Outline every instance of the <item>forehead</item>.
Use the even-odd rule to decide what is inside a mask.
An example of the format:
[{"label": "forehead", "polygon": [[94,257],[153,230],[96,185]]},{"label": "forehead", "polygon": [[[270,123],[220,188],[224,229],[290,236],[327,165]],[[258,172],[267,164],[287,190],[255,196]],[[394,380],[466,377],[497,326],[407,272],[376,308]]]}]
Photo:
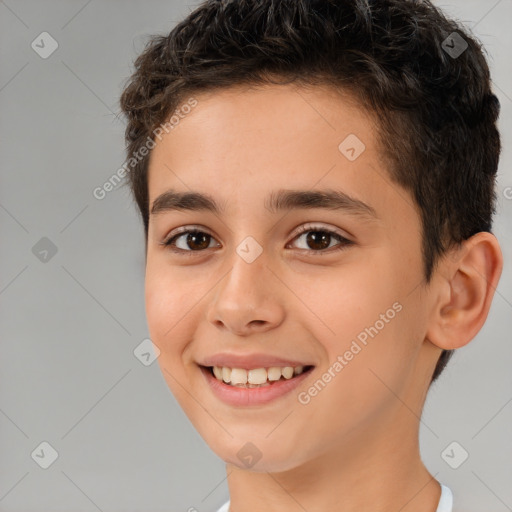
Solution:
[{"label": "forehead", "polygon": [[262,209],[271,190],[327,188],[344,192],[372,206],[383,214],[387,212],[404,215],[415,209],[412,199],[405,191],[392,183],[384,165],[381,150],[378,145],[377,127],[372,117],[360,107],[352,97],[328,87],[300,87],[293,85],[267,85],[255,87],[240,86],[193,95],[197,104],[168,134],[164,134],[152,151],[149,168],[148,182],[150,206],[161,193],[170,188],[182,191],[206,192],[228,208],[232,202],[236,208],[259,204]]}]

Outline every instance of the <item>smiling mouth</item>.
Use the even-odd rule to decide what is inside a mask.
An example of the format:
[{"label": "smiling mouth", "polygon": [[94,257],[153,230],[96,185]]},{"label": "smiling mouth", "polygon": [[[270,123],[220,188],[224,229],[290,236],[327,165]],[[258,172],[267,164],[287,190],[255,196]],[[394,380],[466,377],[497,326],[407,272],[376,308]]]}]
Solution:
[{"label": "smiling mouth", "polygon": [[280,381],[292,380],[302,374],[310,372],[315,367],[310,364],[305,366],[294,366],[261,368],[257,368],[248,370],[240,368],[234,368],[215,366],[203,366],[211,375],[221,382],[232,387],[247,388],[258,388],[270,386]]}]

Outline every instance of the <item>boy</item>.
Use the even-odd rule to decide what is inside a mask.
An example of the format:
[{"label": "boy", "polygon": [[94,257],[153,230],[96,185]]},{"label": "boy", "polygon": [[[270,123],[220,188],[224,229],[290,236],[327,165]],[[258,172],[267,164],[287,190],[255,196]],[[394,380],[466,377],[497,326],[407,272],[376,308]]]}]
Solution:
[{"label": "boy", "polygon": [[421,412],[429,387],[442,371],[454,350],[469,343],[485,322],[502,269],[502,254],[491,229],[500,141],[496,125],[500,105],[490,89],[489,69],[476,40],[427,1],[399,0],[208,0],[165,36],[154,36],[136,62],[136,69],[122,94],[121,107],[127,118],[128,179],[144,223],[146,239],[146,311],[151,338],[160,351],[159,364],[167,383],[192,423],[217,455],[225,461],[231,501],[219,509],[224,512],[297,511],[451,512],[453,494],[430,474],[420,459],[418,436]]}]

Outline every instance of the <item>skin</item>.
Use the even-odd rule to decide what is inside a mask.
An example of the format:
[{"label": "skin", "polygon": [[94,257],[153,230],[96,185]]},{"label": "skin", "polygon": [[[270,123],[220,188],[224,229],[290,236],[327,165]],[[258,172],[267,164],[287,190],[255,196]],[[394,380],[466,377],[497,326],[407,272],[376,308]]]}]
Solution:
[{"label": "skin", "polygon": [[[419,213],[410,194],[390,180],[377,141],[375,122],[352,101],[325,87],[268,86],[250,89],[239,87],[195,95],[198,105],[152,149],[148,176],[150,204],[167,189],[205,192],[227,208],[225,213],[170,211],[150,216],[146,266],[146,312],[151,338],[160,349],[159,365],[171,390],[200,435],[226,464],[232,511],[371,511],[435,512],[440,496],[440,486],[421,461],[418,442],[419,420],[433,370],[442,350],[463,347],[477,334],[486,319],[502,267],[502,255],[495,236],[480,232],[442,260],[429,286],[423,280]],[[244,353],[263,352],[315,364],[315,369],[297,390],[266,405],[235,408],[218,400],[205,382],[196,362],[217,352]],[[341,190],[374,207],[379,220],[366,220],[341,210],[304,209],[272,214],[263,206],[269,192],[289,188],[307,190],[328,188]],[[398,300],[403,309],[306,405],[299,403],[298,393],[308,389],[348,349],[357,335],[373,324]],[[193,256],[176,254],[160,243],[179,227],[196,225],[213,237],[207,250],[188,246],[184,235],[177,244]],[[297,228],[307,223],[337,232],[353,243],[333,252],[340,240],[334,238],[323,254],[315,254],[305,235],[297,236]],[[264,248],[262,254],[250,265],[236,253],[236,247],[250,235]],[[350,134],[356,134],[367,148],[355,161],[349,161],[337,147]],[[261,451],[261,459],[250,469],[236,455],[248,440]]]}]

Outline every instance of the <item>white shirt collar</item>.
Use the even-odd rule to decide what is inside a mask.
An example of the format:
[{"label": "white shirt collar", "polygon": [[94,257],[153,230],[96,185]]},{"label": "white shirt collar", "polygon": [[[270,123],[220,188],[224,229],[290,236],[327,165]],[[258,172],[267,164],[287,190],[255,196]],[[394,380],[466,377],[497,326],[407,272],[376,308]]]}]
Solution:
[{"label": "white shirt collar", "polygon": [[[451,489],[441,483],[441,495],[439,503],[436,512],[452,512],[453,506],[453,495]],[[230,501],[229,501],[220,507],[217,512],[229,512]]]}]

